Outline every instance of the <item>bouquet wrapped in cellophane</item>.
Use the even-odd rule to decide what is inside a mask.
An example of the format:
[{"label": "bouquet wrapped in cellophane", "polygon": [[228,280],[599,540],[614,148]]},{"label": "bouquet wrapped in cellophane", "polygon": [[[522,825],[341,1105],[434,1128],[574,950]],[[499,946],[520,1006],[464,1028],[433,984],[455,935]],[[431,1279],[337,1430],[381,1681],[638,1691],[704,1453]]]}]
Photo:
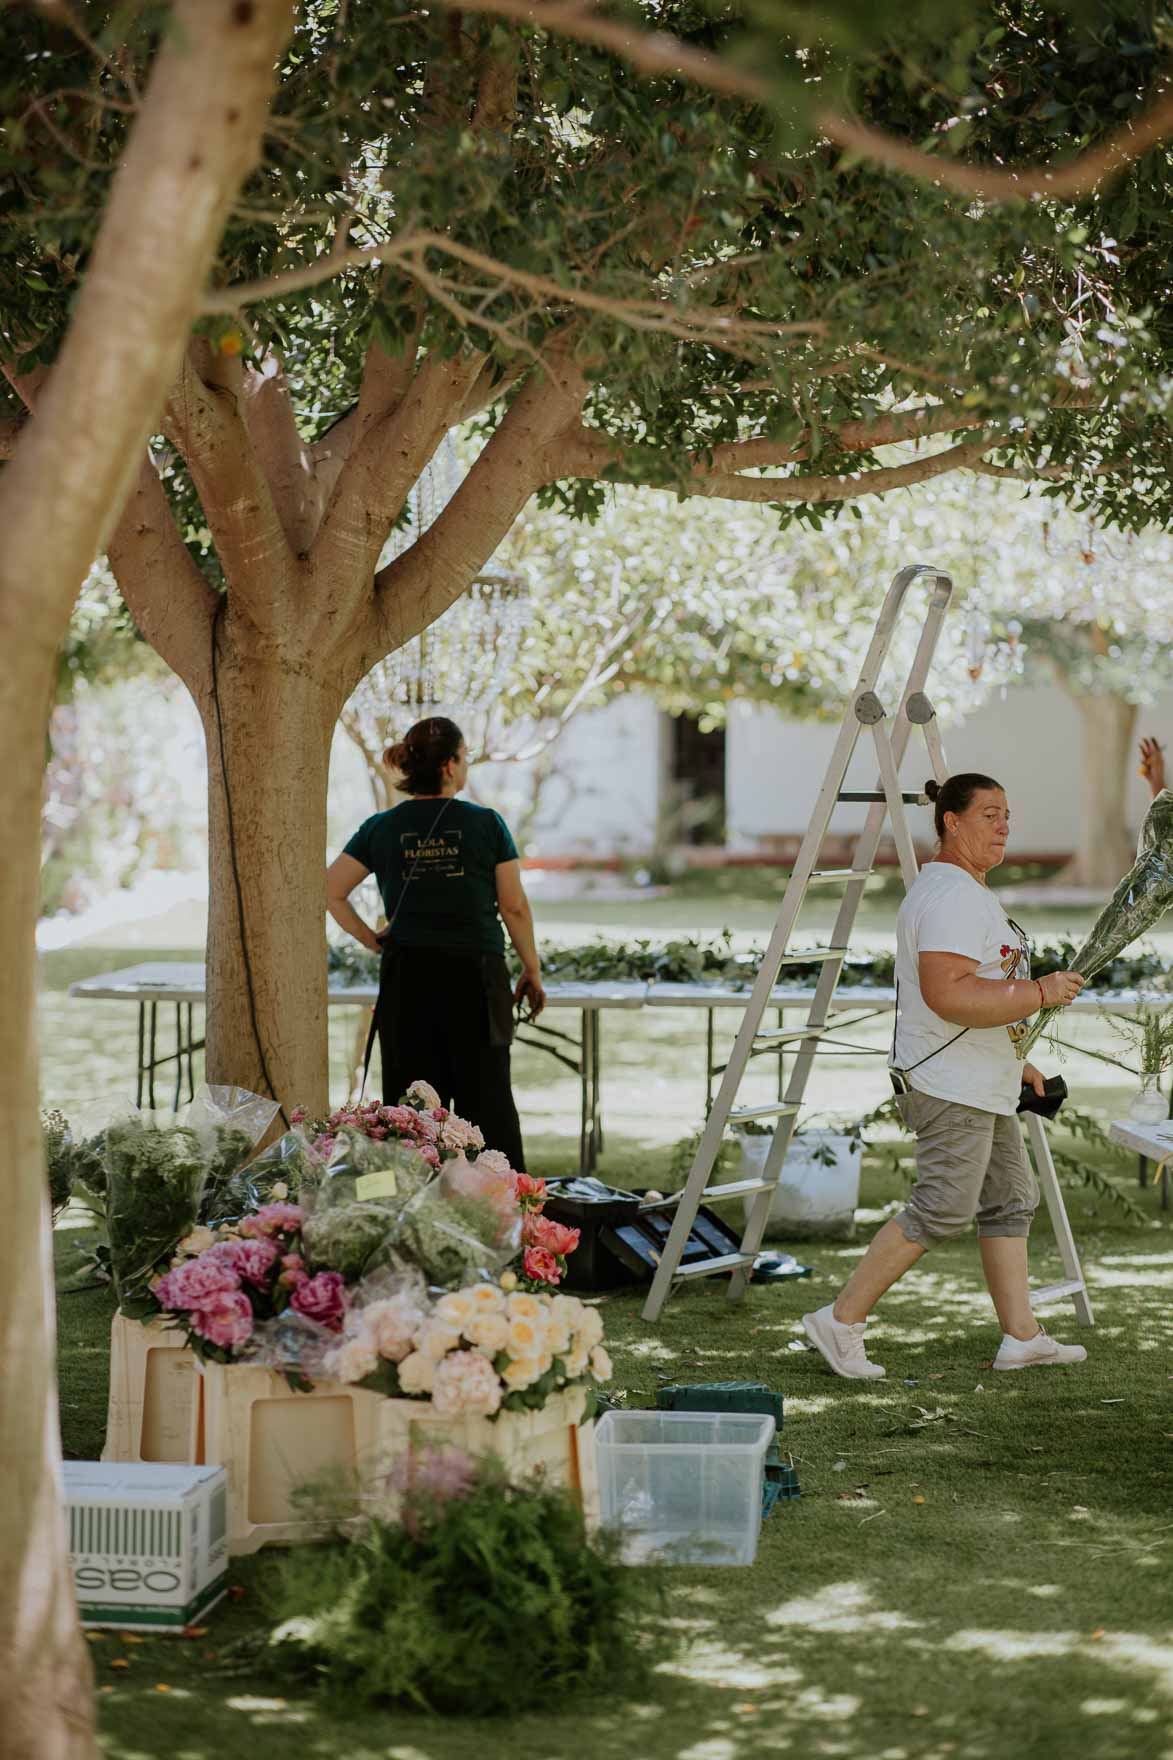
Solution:
[{"label": "bouquet wrapped in cellophane", "polygon": [[[1067,969],[1089,979],[1153,926],[1173,904],[1173,793],[1163,790],[1153,801],[1141,830],[1137,860],[1120,882],[1080,948],[1072,956]],[[1059,1009],[1050,1008],[1040,1011],[1025,1037],[1017,1043],[1017,1054],[1023,1060]]]}]

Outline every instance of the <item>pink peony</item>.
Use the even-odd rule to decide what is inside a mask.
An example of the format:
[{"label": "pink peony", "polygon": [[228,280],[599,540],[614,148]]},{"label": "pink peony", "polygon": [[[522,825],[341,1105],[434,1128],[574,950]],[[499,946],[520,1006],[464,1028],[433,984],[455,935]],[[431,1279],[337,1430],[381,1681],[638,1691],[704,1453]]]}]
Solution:
[{"label": "pink peony", "polygon": [[340,1330],[346,1309],[346,1292],[343,1278],[338,1272],[326,1271],[298,1282],[291,1295],[291,1307],[306,1317],[336,1330]]},{"label": "pink peony", "polygon": [[214,1248],[195,1259],[188,1260],[165,1275],[155,1289],[156,1298],[164,1308],[183,1310],[202,1308],[222,1296],[239,1291],[239,1280],[233,1265],[224,1257],[222,1248]]},{"label": "pink peony", "polygon": [[419,1153],[426,1162],[436,1170],[441,1166],[441,1158],[435,1146],[424,1143],[419,1146]]},{"label": "pink peony", "polygon": [[500,1407],[502,1395],[500,1380],[493,1366],[480,1354],[468,1351],[455,1351],[437,1362],[433,1373],[432,1398],[434,1411],[441,1416],[479,1415],[492,1416]]},{"label": "pink peony", "polygon": [[378,1355],[398,1364],[412,1352],[416,1336],[424,1322],[424,1315],[416,1303],[405,1293],[388,1299],[369,1304],[360,1314],[360,1336],[366,1338]]},{"label": "pink peony", "polygon": [[233,1267],[241,1279],[257,1288],[261,1288],[265,1285],[274,1262],[278,1257],[278,1246],[269,1238],[258,1238],[238,1241],[230,1244]]},{"label": "pink peony", "polygon": [[292,1109],[289,1115],[290,1119],[291,1125],[296,1125],[305,1122],[308,1116],[307,1109],[303,1106],[299,1106]]},{"label": "pink peony", "polygon": [[545,1247],[531,1246],[526,1248],[523,1259],[524,1273],[526,1277],[534,1281],[556,1285],[561,1281],[562,1271],[553,1253]]},{"label": "pink peony", "polygon": [[420,1133],[420,1115],[413,1107],[402,1105],[384,1108],[385,1122],[399,1132],[413,1138]]},{"label": "pink peony", "polygon": [[564,1257],[574,1251],[579,1244],[580,1230],[564,1226],[545,1216],[531,1213],[525,1217],[523,1225],[523,1241],[525,1245],[545,1249],[556,1256]]},{"label": "pink peony", "polygon": [[505,1154],[499,1150],[481,1150],[476,1159],[476,1167],[488,1170],[515,1186],[516,1176]]},{"label": "pink peony", "polygon": [[192,1331],[217,1346],[232,1351],[237,1350],[246,1343],[253,1331],[253,1312],[247,1296],[241,1290],[225,1292],[210,1299],[208,1303],[192,1312],[190,1322]]},{"label": "pink peony", "polygon": [[514,1177],[515,1194],[522,1209],[528,1211],[538,1209],[546,1201],[547,1191],[544,1180],[534,1179],[523,1173],[517,1173]]},{"label": "pink peony", "polygon": [[300,1206],[284,1202],[275,1202],[263,1206],[253,1214],[244,1218],[239,1225],[239,1232],[243,1235],[254,1237],[296,1233],[300,1230],[305,1214]]}]

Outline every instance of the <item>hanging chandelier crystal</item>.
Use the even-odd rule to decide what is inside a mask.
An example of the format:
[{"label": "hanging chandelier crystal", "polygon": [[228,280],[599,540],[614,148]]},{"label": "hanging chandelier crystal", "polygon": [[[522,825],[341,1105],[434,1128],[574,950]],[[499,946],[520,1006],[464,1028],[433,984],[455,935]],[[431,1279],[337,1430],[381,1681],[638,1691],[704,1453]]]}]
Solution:
[{"label": "hanging chandelier crystal", "polygon": [[[371,669],[349,700],[343,717],[368,728],[380,740],[389,723],[431,715],[448,711],[456,718],[477,718],[501,697],[516,657],[527,612],[528,591],[523,577],[489,569],[483,571],[464,594],[438,619]],[[409,495],[410,522],[393,531],[379,561],[384,567],[418,540],[448,504],[460,481],[456,448],[447,436]]]}]

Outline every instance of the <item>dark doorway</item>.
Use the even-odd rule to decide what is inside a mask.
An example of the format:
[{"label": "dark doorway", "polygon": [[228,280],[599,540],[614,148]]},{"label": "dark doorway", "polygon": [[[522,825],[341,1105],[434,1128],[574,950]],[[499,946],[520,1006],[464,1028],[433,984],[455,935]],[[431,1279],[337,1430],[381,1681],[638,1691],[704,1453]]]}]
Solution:
[{"label": "dark doorway", "polygon": [[725,839],[726,801],[726,736],[723,726],[705,732],[695,717],[682,714],[672,718],[670,757],[670,816],[675,822],[672,841],[691,844],[723,844]]}]

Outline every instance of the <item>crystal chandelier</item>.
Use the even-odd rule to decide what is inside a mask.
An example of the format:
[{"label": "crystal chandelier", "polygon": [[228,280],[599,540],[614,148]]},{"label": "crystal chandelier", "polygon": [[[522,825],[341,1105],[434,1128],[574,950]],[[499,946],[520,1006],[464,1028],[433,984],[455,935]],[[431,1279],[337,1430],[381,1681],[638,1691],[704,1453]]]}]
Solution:
[{"label": "crystal chandelier", "polygon": [[[438,619],[370,670],[348,702],[343,720],[370,733],[374,745],[381,741],[391,724],[446,712],[457,718],[477,718],[501,697],[516,657],[527,613],[527,588],[523,577],[489,569],[483,570],[467,591]],[[408,549],[433,523],[456,491],[460,475],[454,443],[447,436],[409,495],[410,523],[392,533],[380,559],[380,568]]]}]

